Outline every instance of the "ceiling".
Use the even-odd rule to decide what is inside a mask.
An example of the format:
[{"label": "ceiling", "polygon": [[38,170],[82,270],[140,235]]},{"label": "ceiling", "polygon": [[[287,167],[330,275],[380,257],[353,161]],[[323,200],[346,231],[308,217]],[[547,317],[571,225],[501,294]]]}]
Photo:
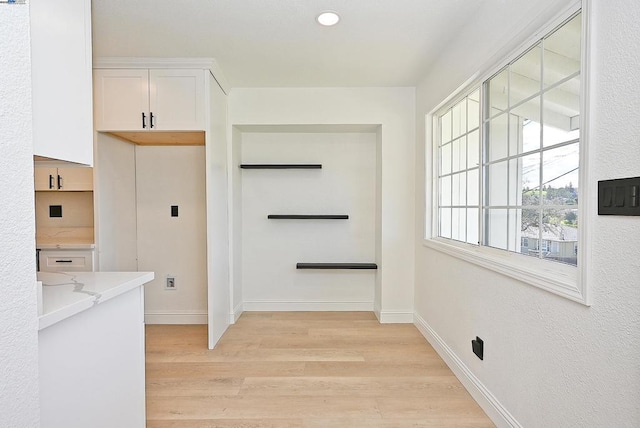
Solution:
[{"label": "ceiling", "polygon": [[[476,13],[482,2],[475,0],[135,0],[92,0],[94,57],[198,57],[215,58],[232,87],[358,87],[415,86],[447,43]],[[322,10],[336,10],[341,16],[340,24],[330,28],[322,27],[315,22],[315,18]]]}]

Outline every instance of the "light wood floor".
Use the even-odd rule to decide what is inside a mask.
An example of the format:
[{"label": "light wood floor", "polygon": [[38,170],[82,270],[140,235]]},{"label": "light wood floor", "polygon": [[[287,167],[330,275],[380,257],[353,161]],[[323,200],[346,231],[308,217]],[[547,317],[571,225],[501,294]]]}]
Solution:
[{"label": "light wood floor", "polygon": [[492,423],[414,326],[409,324],[379,324],[372,312],[245,312],[236,324],[230,327],[214,350],[207,350],[205,325],[147,325],[147,428],[279,427],[288,428],[379,427],[494,427]]}]

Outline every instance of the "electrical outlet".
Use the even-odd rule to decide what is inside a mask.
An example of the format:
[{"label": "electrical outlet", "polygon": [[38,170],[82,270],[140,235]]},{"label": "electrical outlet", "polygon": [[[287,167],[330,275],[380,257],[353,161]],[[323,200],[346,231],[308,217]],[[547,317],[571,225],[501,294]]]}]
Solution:
[{"label": "electrical outlet", "polygon": [[176,280],[175,276],[169,276],[169,274],[166,278],[165,289],[168,290],[174,290],[177,288],[176,285]]},{"label": "electrical outlet", "polygon": [[482,339],[476,336],[476,340],[472,340],[472,349],[474,353],[481,360],[483,360],[483,346],[484,344]]}]

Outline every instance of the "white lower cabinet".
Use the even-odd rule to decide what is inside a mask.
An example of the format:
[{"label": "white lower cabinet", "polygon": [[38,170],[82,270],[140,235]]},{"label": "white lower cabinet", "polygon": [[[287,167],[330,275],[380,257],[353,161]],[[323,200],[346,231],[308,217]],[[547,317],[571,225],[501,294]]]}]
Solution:
[{"label": "white lower cabinet", "polygon": [[145,428],[145,376],[143,288],[138,287],[132,290],[54,324],[39,331],[39,371],[41,428]]},{"label": "white lower cabinet", "polygon": [[39,271],[85,271],[89,272],[94,270],[94,250],[40,250],[39,255]]}]

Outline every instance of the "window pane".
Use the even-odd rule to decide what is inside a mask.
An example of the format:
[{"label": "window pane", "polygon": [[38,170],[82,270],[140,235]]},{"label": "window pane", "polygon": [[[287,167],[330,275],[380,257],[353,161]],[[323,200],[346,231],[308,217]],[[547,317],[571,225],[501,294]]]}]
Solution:
[{"label": "window pane", "polygon": [[544,40],[544,85],[547,87],[579,71],[580,71],[581,49],[581,14],[578,15]]},{"label": "window pane", "polygon": [[579,137],[580,115],[580,79],[577,77],[545,93],[543,97],[544,108],[543,115],[544,126],[543,139],[543,146],[547,147],[556,144],[580,138]]},{"label": "window pane", "polygon": [[460,240],[459,227],[459,209],[455,208],[450,211],[452,211],[451,224],[451,239],[458,240]]},{"label": "window pane", "polygon": [[439,213],[440,227],[440,237],[451,238],[451,208],[441,208]]},{"label": "window pane", "polygon": [[452,143],[449,143],[441,148],[441,157],[440,174],[443,175],[451,173],[452,157]]},{"label": "window pane", "polygon": [[519,251],[520,245],[520,224],[521,210],[517,209],[508,209],[508,250],[514,252]]},{"label": "window pane", "polygon": [[467,243],[478,245],[479,244],[478,225],[478,216],[479,210],[475,208],[467,209]]},{"label": "window pane", "polygon": [[509,160],[508,182],[508,205],[512,206],[520,204],[521,198],[520,196],[522,191],[520,176],[521,172],[521,164],[522,160],[523,159],[519,158]]},{"label": "window pane", "polygon": [[452,168],[452,172],[455,172],[463,170],[467,168],[467,164],[466,155],[467,151],[466,144],[466,137],[465,136],[453,141],[452,152],[452,160],[453,164]]},{"label": "window pane", "polygon": [[467,138],[467,162],[468,168],[471,168],[479,166],[479,129],[469,134]]},{"label": "window pane", "polygon": [[507,157],[508,153],[507,138],[508,134],[507,131],[508,127],[507,120],[507,114],[503,114],[489,121],[488,143],[487,141],[488,149],[488,160],[493,161]]},{"label": "window pane", "polygon": [[[577,210],[561,210],[547,209],[543,211],[543,230],[542,234],[543,244],[541,244],[541,256],[546,259],[577,265],[577,249],[578,239],[577,216]],[[552,251],[554,247],[557,248],[557,252]],[[571,223],[575,220],[575,225]],[[545,244],[544,245],[544,241],[549,241]]]},{"label": "window pane", "polygon": [[[467,121],[467,130],[470,131],[474,129],[479,127],[479,116],[480,112],[479,108],[479,101],[469,98],[467,104],[468,108]],[[474,94],[478,95],[478,90]]]},{"label": "window pane", "polygon": [[491,117],[501,112],[506,111],[508,102],[507,93],[508,95],[508,71],[506,68],[488,81],[488,107],[489,105],[488,117]]},{"label": "window pane", "polygon": [[577,205],[577,195],[579,168],[579,143],[569,145],[549,150],[543,152],[543,183],[544,203],[550,205]]},{"label": "window pane", "polygon": [[536,97],[512,110],[511,123],[511,155],[527,152],[540,149],[540,97]]},{"label": "window pane", "polygon": [[460,156],[460,151],[459,140],[457,139],[453,141],[451,145],[452,147],[451,151],[452,151],[451,155],[452,159],[452,167],[451,171],[456,172],[460,170],[459,160]]},{"label": "window pane", "polygon": [[452,210],[452,234],[451,238],[457,240],[462,241],[466,241],[466,209],[462,208],[456,208]]},{"label": "window pane", "polygon": [[466,178],[467,172],[463,172],[459,174],[459,205],[463,206],[468,204],[467,203],[467,176]]},{"label": "window pane", "polygon": [[453,127],[452,134],[452,138],[456,138],[465,133],[466,131],[466,104],[465,99],[452,108],[452,123]]},{"label": "window pane", "polygon": [[455,172],[466,169],[466,137],[462,137],[453,141],[452,146],[452,172]]},{"label": "window pane", "polygon": [[440,143],[443,144],[449,142],[451,139],[451,130],[452,126],[451,121],[451,111],[449,111],[443,115],[440,122],[441,134],[441,139]]},{"label": "window pane", "polygon": [[462,173],[458,174],[454,174],[452,177],[452,203],[451,205],[455,206],[466,205],[466,173]]},{"label": "window pane", "polygon": [[487,229],[488,245],[495,248],[507,249],[507,209],[489,209],[487,217]]},{"label": "window pane", "polygon": [[539,205],[540,189],[540,156],[539,152],[534,154],[522,157],[518,163],[518,167],[520,168],[520,181],[519,186],[522,194],[520,204],[526,206]]},{"label": "window pane", "polygon": [[507,192],[508,188],[507,179],[507,161],[489,165],[488,170],[486,187],[487,189],[488,205],[493,206],[507,206]]},{"label": "window pane", "polygon": [[512,64],[510,68],[511,71],[510,90],[511,107],[541,91],[541,45],[538,44]]},{"label": "window pane", "polygon": [[479,201],[479,169],[476,169],[468,171],[467,176],[467,205],[472,205],[470,206],[478,205]]},{"label": "window pane", "polygon": [[460,114],[459,131],[459,135],[464,135],[467,131],[467,102],[466,98],[460,102]]},{"label": "window pane", "polygon": [[447,176],[440,179],[440,206],[451,206],[451,176]]},{"label": "window pane", "polygon": [[536,257],[539,257],[539,226],[538,228],[539,220],[539,215],[540,211],[536,209],[523,209],[520,214],[521,214],[520,220],[521,224],[520,230],[521,232],[520,238],[521,244],[520,252],[523,254]]}]

